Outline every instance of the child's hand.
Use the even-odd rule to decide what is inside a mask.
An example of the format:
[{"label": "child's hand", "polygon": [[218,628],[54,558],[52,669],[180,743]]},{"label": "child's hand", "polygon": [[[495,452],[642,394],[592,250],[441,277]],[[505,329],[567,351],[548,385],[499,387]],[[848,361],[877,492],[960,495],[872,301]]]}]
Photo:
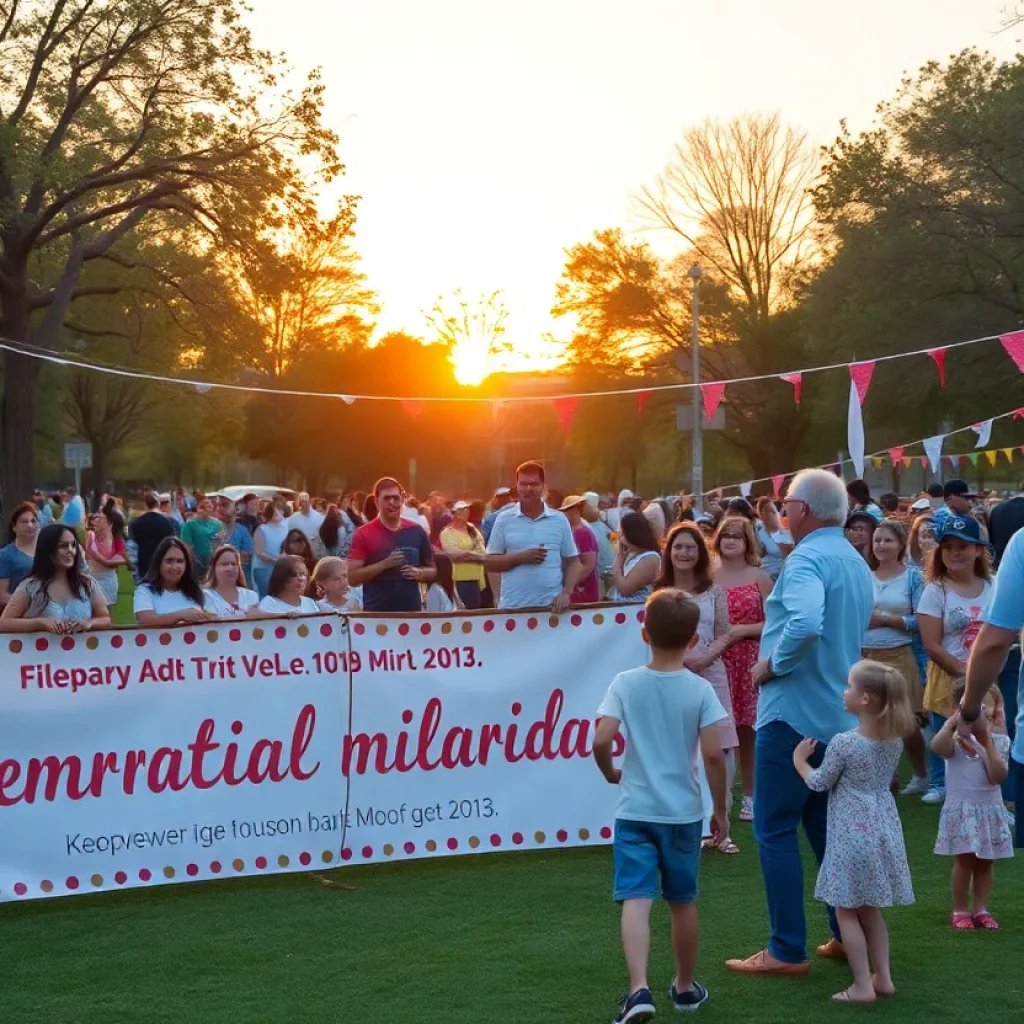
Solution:
[{"label": "child's hand", "polygon": [[724,811],[720,813],[713,813],[710,822],[710,827],[712,835],[712,841],[715,846],[719,846],[723,841],[729,837],[729,820],[728,813]]},{"label": "child's hand", "polygon": [[806,763],[815,750],[818,742],[812,738],[806,738],[799,743],[795,749],[793,755],[794,764]]},{"label": "child's hand", "polygon": [[621,779],[621,769],[613,768],[606,776],[607,781],[611,784],[616,785],[620,783]]}]

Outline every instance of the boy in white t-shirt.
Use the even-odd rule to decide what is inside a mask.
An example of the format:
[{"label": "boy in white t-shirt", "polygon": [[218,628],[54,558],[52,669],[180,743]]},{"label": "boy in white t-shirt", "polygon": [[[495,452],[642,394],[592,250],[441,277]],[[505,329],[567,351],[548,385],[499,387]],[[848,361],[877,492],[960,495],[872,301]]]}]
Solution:
[{"label": "boy in white t-shirt", "polygon": [[[622,940],[631,985],[616,1021],[620,1024],[639,1024],[652,1018],[655,1010],[647,978],[650,909],[659,889],[670,909],[676,973],[668,995],[677,1010],[695,1010],[708,999],[708,991],[694,979],[699,930],[695,902],[704,817],[696,758],[702,754],[714,804],[711,826],[716,846],[729,832],[725,760],[716,723],[727,717],[709,682],[683,667],[683,656],[694,641],[700,612],[696,603],[681,591],[665,587],[647,599],[643,638],[652,651],[649,664],[618,674],[601,704],[594,744],[595,761],[609,782],[620,786],[613,847],[614,898],[622,907]],[[622,769],[613,768],[612,746],[621,725],[625,730],[626,744]]]}]

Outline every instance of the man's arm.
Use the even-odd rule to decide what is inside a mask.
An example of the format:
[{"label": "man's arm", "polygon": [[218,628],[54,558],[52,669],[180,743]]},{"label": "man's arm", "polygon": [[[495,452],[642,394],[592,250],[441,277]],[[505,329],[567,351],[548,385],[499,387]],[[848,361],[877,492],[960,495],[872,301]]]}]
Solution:
[{"label": "man's arm", "polygon": [[[347,561],[350,586],[359,586],[377,577],[387,570],[403,565],[404,561],[404,554],[396,548],[387,558],[379,562],[368,564],[362,559],[355,559],[350,557]],[[436,568],[433,572],[436,576]]]},{"label": "man's arm", "polygon": [[564,612],[569,606],[571,601],[571,594],[579,582],[585,575],[584,567],[579,555],[562,559],[563,571],[563,589],[552,604],[552,610],[556,613]]},{"label": "man's arm", "polygon": [[825,594],[823,580],[815,567],[805,557],[797,564],[791,564],[787,569],[787,577],[782,599],[787,615],[787,621],[778,643],[768,659],[770,672],[775,676],[782,676],[792,671],[820,639],[823,629]]}]

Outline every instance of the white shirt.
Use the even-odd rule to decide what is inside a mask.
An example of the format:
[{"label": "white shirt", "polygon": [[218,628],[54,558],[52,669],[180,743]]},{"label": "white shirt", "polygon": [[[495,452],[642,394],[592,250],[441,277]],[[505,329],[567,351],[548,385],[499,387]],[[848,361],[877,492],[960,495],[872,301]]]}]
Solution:
[{"label": "white shirt", "polygon": [[136,589],[133,600],[133,609],[136,617],[140,611],[150,611],[160,614],[172,613],[200,607],[199,605],[180,590],[165,590],[159,593],[155,591],[147,584],[142,584]]},{"label": "white shirt", "polygon": [[315,601],[311,598],[304,596],[300,598],[300,604],[297,606],[289,604],[277,598],[268,595],[259,602],[259,610],[273,614],[284,615],[297,615],[318,614],[320,610]]},{"label": "white shirt", "polygon": [[418,509],[408,505],[403,505],[401,517],[419,524],[429,536],[431,531],[431,526],[429,520],[418,511]]},{"label": "white shirt", "polygon": [[918,605],[918,615],[926,615],[941,618],[943,625],[942,647],[953,657],[962,662],[967,662],[971,648],[980,630],[983,616],[987,610],[992,594],[992,583],[984,580],[984,588],[979,596],[972,598],[962,597],[950,587],[932,582],[925,587]]},{"label": "white shirt", "polygon": [[[276,559],[280,554],[289,529],[287,520],[277,524],[271,523],[263,523],[256,530],[254,536],[259,535],[263,537],[263,548],[264,554],[271,558]],[[268,564],[254,556],[254,564],[256,568],[268,568]]]},{"label": "white shirt", "polygon": [[[874,573],[872,574],[874,593],[874,610],[880,613],[904,618],[914,614],[910,568],[904,568],[903,572],[894,578],[883,580]],[[863,647],[873,649],[893,649],[911,644],[913,638],[907,631],[889,627],[871,627],[865,633]]]},{"label": "white shirt", "polygon": [[578,557],[578,552],[568,520],[563,514],[543,504],[541,514],[534,520],[522,514],[521,507],[517,502],[495,520],[486,553],[500,555],[514,553],[537,547],[546,548],[545,560],[539,565],[520,565],[503,573],[499,606],[503,609],[546,606],[551,604],[563,589],[564,584],[563,559]]},{"label": "white shirt", "polygon": [[240,587],[238,587],[238,607],[233,607],[217,592],[208,588],[204,588],[207,610],[212,612],[220,619],[237,619],[244,618],[248,609],[260,603],[260,598],[256,591]]},{"label": "white shirt", "polygon": [[297,529],[301,530],[310,541],[317,535],[326,517],[311,507],[308,514],[298,511],[286,519],[284,524],[288,530]]},{"label": "white shirt", "polygon": [[319,610],[323,612],[334,613],[341,613],[361,610],[360,602],[351,593],[342,606],[333,605],[325,599],[316,602]]},{"label": "white shirt", "polygon": [[445,591],[443,587],[436,583],[432,583],[428,590],[425,606],[426,612],[441,613],[445,613],[452,612],[456,610],[455,606]]}]

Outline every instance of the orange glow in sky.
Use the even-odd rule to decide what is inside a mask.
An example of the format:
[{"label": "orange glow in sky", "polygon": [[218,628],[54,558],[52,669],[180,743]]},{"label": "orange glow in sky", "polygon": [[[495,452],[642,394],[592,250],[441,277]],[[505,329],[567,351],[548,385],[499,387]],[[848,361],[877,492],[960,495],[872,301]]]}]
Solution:
[{"label": "orange glow in sky", "polygon": [[[298,70],[321,66],[327,89],[327,121],[339,134],[348,171],[337,191],[362,194],[356,236],[365,271],[382,304],[377,335],[396,329],[424,336],[423,311],[458,287],[468,296],[503,289],[514,355],[501,366],[490,366],[476,350],[459,356],[459,378],[470,383],[488,370],[550,366],[559,352],[543,336],[567,339],[572,327],[549,316],[566,248],[609,226],[639,229],[630,198],[659,173],[683,127],[710,117],[726,118],[750,110],[776,110],[820,144],[832,141],[844,116],[855,131],[868,126],[877,103],[894,95],[903,74],[974,44],[1007,58],[1017,50],[1014,33],[995,34],[1008,0],[863,0],[855,5],[808,0],[722,0],[701,4],[679,0],[526,0],[513,4],[484,0],[252,0],[255,42],[285,53]],[[669,252],[672,240],[651,234],[650,241]]]}]

